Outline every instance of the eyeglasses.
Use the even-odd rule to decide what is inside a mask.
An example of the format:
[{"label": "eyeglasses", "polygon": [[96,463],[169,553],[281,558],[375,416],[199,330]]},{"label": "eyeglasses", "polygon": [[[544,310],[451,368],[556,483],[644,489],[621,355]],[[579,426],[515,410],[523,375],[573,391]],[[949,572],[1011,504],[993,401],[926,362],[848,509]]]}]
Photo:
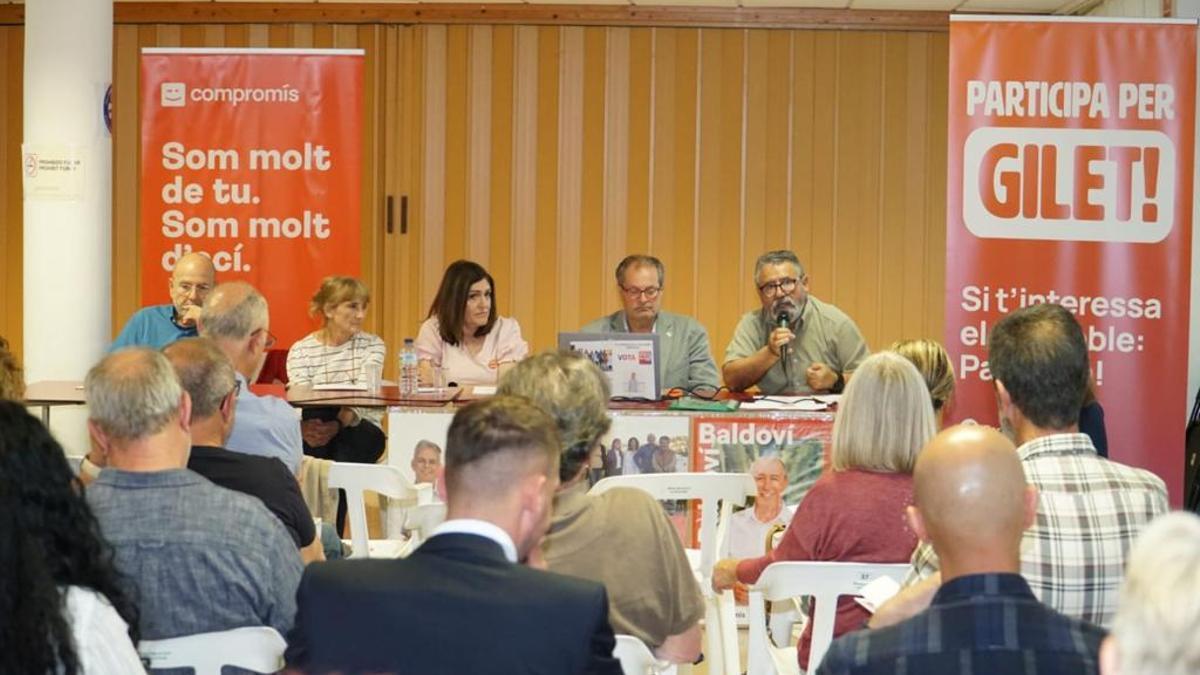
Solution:
[{"label": "eyeglasses", "polygon": [[758,286],[758,290],[765,295],[774,295],[791,293],[797,287],[798,279],[794,278],[785,278],[766,283]]},{"label": "eyeglasses", "polygon": [[190,282],[179,282],[174,284],[175,288],[181,292],[187,294],[194,292],[203,296],[212,290],[212,285],[203,283],[198,284],[194,284]]},{"label": "eyeglasses", "polygon": [[261,332],[265,332],[266,336],[264,347],[265,350],[270,350],[277,342],[277,338],[269,330],[265,329],[259,329],[255,331],[250,335]]},{"label": "eyeglasses", "polygon": [[642,288],[621,286],[621,290],[625,296],[631,299],[635,299],[643,297],[649,300],[655,299],[662,291],[662,287],[650,287]]},{"label": "eyeglasses", "polygon": [[241,383],[239,380],[235,380],[234,384],[230,391],[226,394],[226,398],[231,395],[235,398],[239,395],[241,387]]}]

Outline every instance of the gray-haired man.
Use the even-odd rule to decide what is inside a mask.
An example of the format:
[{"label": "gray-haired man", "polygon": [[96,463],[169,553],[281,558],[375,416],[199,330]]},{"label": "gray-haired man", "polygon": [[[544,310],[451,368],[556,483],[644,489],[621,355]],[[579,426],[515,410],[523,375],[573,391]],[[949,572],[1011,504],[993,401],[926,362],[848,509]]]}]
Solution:
[{"label": "gray-haired man", "polygon": [[143,639],[158,639],[264,624],[285,634],[295,618],[295,592],[301,573],[301,561],[286,530],[258,499],[219,487],[186,468],[191,444],[190,423],[191,401],[164,355],[146,348],[130,348],[107,356],[88,373],[85,384],[90,409],[88,425],[94,444],[107,466],[89,487],[86,495],[105,539],[113,546],[116,564],[140,608],[139,628]]},{"label": "gray-haired man", "polygon": [[809,294],[809,279],[795,253],[787,250],[765,252],[755,263],[755,281],[762,307],[743,315],[727,348],[723,370],[724,381],[731,390],[740,391],[756,385],[764,394],[828,392],[840,392],[849,376],[870,353],[864,339],[855,323],[841,310]]}]

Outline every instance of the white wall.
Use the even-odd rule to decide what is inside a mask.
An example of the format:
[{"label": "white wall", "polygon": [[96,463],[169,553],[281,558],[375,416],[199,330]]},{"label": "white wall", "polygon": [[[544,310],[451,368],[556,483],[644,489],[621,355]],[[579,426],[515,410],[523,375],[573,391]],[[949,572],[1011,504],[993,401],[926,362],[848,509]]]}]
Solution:
[{"label": "white wall", "polygon": [[[1089,12],[1089,15],[1107,17],[1124,17],[1157,18],[1162,17],[1162,0],[1106,0]],[[1191,0],[1196,3],[1200,0]]]}]

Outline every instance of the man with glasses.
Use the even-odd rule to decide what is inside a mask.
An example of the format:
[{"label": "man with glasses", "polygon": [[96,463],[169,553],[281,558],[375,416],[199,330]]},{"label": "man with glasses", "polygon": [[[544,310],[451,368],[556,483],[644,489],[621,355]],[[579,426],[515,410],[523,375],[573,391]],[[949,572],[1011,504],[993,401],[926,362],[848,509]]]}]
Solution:
[{"label": "man with glasses", "polygon": [[249,389],[248,384],[256,381],[266,359],[266,353],[276,342],[269,330],[269,314],[266,299],[250,284],[238,281],[219,284],[206,299],[199,320],[199,331],[202,337],[211,339],[233,364],[240,389],[237,398],[237,413],[231,434],[225,444],[228,449],[248,454],[279,458],[295,476],[299,473],[302,449],[299,419],[291,406],[281,399],[273,396],[258,396]]},{"label": "man with glasses", "polygon": [[198,335],[196,325],[202,305],[215,284],[215,269],[211,260],[206,254],[190,253],[181,258],[172,272],[169,284],[169,293],[173,303],[142,308],[132,316],[110,347],[110,351],[130,346],[143,346],[158,349],[179,339]]},{"label": "man with glasses", "polygon": [[719,380],[714,360],[711,356],[707,331],[692,317],[660,311],[664,288],[665,271],[661,260],[649,255],[629,255],[618,264],[615,274],[623,306],[622,310],[589,323],[580,330],[586,333],[655,333],[659,335],[662,382],[663,389],[679,388],[690,390],[699,386],[715,388]]},{"label": "man with glasses", "polygon": [[788,250],[766,252],[758,258],[755,268],[755,280],[762,307],[743,316],[726,351],[723,374],[726,385],[736,392],[757,385],[764,394],[806,394],[818,392],[840,392],[849,376],[869,354],[864,338],[855,323],[837,307],[820,301],[809,294],[809,280],[796,254]]}]

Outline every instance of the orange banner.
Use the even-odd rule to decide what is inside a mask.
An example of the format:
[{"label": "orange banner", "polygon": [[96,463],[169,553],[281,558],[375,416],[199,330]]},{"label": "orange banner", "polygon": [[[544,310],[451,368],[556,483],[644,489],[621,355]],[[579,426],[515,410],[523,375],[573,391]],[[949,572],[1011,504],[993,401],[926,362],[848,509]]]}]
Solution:
[{"label": "orange banner", "polygon": [[1078,19],[952,17],[950,42],[946,294],[946,342],[960,379],[951,418],[996,423],[996,405],[987,360],[987,329],[1006,313],[1034,303],[1055,302],[1070,310],[1082,325],[1089,348],[1098,398],[1104,407],[1111,458],[1151,470],[1166,480],[1173,504],[1179,505],[1182,485],[1184,429],[1188,410],[1187,374],[1194,137],[1196,24],[1182,21],[1124,22]]},{"label": "orange banner", "polygon": [[285,348],[312,329],[306,308],[322,277],[333,274],[359,275],[362,84],[362,50],[199,50],[145,49],[141,56],[141,284],[143,305],[168,302],[168,277],[179,257],[193,250],[210,254],[217,268],[219,282],[243,278],[261,289],[271,306],[271,329]]}]

